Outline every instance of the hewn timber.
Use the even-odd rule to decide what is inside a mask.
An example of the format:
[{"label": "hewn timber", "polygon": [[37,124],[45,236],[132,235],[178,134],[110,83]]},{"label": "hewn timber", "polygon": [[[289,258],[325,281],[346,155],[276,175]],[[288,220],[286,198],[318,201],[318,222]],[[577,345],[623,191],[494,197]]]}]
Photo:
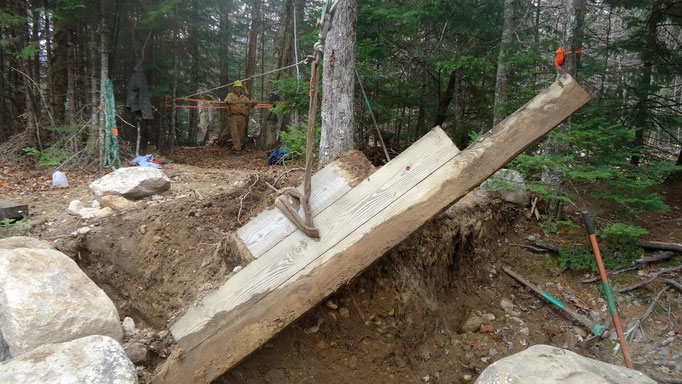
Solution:
[{"label": "hewn timber", "polygon": [[[313,175],[311,180],[312,190],[310,201],[313,219],[323,210],[349,191],[373,172],[374,168],[361,152],[352,151],[345,154],[324,168]],[[246,248],[250,251],[252,258],[258,258],[296,230],[296,226],[278,209],[274,207],[265,211],[237,230],[237,234]],[[303,188],[299,185],[298,190],[303,192]],[[298,213],[303,216],[302,207]]]},{"label": "hewn timber", "polygon": [[[225,283],[233,286],[234,291],[223,290],[224,286],[215,294],[207,296],[203,303],[219,305],[209,310],[205,307],[184,316],[170,329],[185,351],[171,358],[155,377],[156,382],[173,383],[187,382],[208,383],[233,366],[326,297],[355,276],[427,221],[457,201],[589,101],[589,95],[568,75],[563,75],[553,84],[466,149],[454,155],[430,171],[426,177],[404,186],[405,175],[422,169],[436,160],[424,162],[424,157],[434,158],[430,152],[410,153],[410,148],[322,212],[318,217],[333,211],[326,220],[316,220],[322,235],[320,243],[300,238],[300,230],[285,239],[287,252],[279,254],[266,263],[267,253]],[[404,171],[394,181],[382,179],[381,173],[396,164]],[[273,279],[256,283],[244,278],[258,277],[258,272],[267,270]],[[378,200],[383,200],[381,209],[374,209]],[[352,199],[356,200],[354,206],[345,205]],[[392,194],[394,199],[377,199]],[[367,193],[372,186],[376,187],[373,193]],[[244,274],[252,265],[257,268]],[[297,271],[291,264],[303,267]],[[242,300],[233,300],[237,294]],[[240,284],[229,283],[236,279]],[[306,263],[296,263],[303,258]],[[320,256],[309,256],[314,252]]]}]

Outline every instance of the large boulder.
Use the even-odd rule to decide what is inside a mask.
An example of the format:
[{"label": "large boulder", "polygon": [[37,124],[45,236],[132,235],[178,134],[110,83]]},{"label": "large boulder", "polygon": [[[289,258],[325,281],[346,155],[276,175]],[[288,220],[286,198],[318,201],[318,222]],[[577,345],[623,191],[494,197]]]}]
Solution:
[{"label": "large boulder", "polygon": [[526,350],[504,358],[487,367],[474,384],[492,384],[496,383],[517,384],[610,384],[614,383],[643,384],[655,384],[655,382],[640,372],[623,367],[605,363],[581,356],[573,352],[548,345],[535,345]]},{"label": "large boulder", "polygon": [[138,383],[135,367],[126,356],[124,350],[118,342],[106,336],[90,336],[63,343],[45,345],[19,357],[0,363],[0,383],[23,384],[35,383],[52,384],[131,384]]},{"label": "large boulder", "polygon": [[25,236],[15,236],[7,238],[0,239],[0,249],[32,248],[43,249],[56,249],[52,245],[48,243],[31,237]]},{"label": "large boulder", "polygon": [[[85,275],[72,259],[57,250],[20,248],[12,250],[0,250],[0,339],[4,339],[5,349],[4,358],[20,356],[44,344],[64,342],[91,335],[104,335],[122,341],[122,331],[117,310],[110,298]],[[0,351],[4,348],[0,344]]]},{"label": "large boulder", "polygon": [[497,192],[504,201],[510,202],[524,207],[529,205],[530,201],[530,198],[526,190],[526,185],[523,176],[517,171],[503,168],[498,171],[483,183],[481,185],[478,191],[479,194],[486,195],[490,192]]},{"label": "large boulder", "polygon": [[111,195],[119,195],[129,199],[137,199],[164,192],[170,189],[170,179],[166,176],[162,170],[149,167],[130,167],[126,168],[121,168],[98,179],[92,182],[89,187],[97,199],[101,201],[102,196]]}]

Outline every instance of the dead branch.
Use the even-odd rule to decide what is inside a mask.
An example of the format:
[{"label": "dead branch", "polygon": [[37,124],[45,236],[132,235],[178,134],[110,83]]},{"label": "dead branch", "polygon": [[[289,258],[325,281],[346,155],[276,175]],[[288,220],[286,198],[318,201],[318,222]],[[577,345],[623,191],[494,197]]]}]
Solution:
[{"label": "dead branch", "polygon": [[661,297],[667,290],[670,287],[664,285],[659,291],[653,299],[650,305],[642,316],[641,316],[636,320],[634,325],[629,330],[625,332],[626,339],[632,334],[634,334],[638,328],[642,326],[643,322],[650,316]]},{"label": "dead branch", "polygon": [[284,172],[280,175],[277,178],[273,183],[272,186],[275,187],[276,187],[278,181],[284,176],[289,173],[293,171],[305,170],[305,168],[299,167],[297,168],[292,168]]},{"label": "dead branch", "polygon": [[661,275],[667,273],[676,272],[682,270],[682,265],[677,266],[669,268],[662,269],[657,272],[649,279],[645,281],[622,289],[617,292],[619,293],[626,293],[645,286],[652,282]]},{"label": "dead branch", "polygon": [[251,191],[253,186],[257,183],[259,179],[259,175],[257,174],[256,173],[256,178],[253,183],[249,186],[248,191],[244,195],[240,197],[240,205],[238,213],[237,222],[238,220],[239,225],[242,225],[241,219],[241,215],[243,207],[243,202],[245,198],[249,195]]},{"label": "dead branch", "polygon": [[648,376],[653,379],[655,380],[659,383],[668,384],[682,384],[682,379],[674,378],[663,374],[658,372],[651,369],[647,369]]},{"label": "dead branch", "polygon": [[[652,263],[668,260],[677,254],[669,250],[668,252],[661,252],[656,254],[652,256],[646,257],[641,258],[634,261],[631,266],[618,270],[611,272],[607,272],[608,276],[621,274],[627,272],[638,269],[647,264]],[[600,277],[598,276],[593,278],[583,280],[580,282],[587,284],[596,282],[600,281]]]},{"label": "dead branch", "polygon": [[559,247],[555,245],[541,241],[542,240],[533,240],[535,241],[526,240],[527,242],[536,247],[539,248],[554,252],[558,252],[559,251]]},{"label": "dead branch", "polygon": [[671,279],[666,279],[662,281],[664,282],[662,283],[667,284],[676,289],[682,293],[682,280],[680,281],[675,281]]},{"label": "dead branch", "polygon": [[682,252],[682,244],[678,243],[666,242],[650,241],[642,240],[638,243],[642,248],[649,249],[669,251]]}]

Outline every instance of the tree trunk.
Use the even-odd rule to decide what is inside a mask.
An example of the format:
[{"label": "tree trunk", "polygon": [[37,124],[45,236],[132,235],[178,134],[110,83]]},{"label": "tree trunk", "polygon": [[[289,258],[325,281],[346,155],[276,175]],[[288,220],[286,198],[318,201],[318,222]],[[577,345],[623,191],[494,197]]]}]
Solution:
[{"label": "tree trunk", "polygon": [[[586,4],[586,0],[565,0],[564,4],[566,17],[564,28],[563,48],[567,51],[575,51],[580,49],[582,45],[584,20]],[[565,62],[562,68],[573,77],[576,78],[580,60],[580,54],[571,54],[566,56]]]},{"label": "tree trunk", "polygon": [[[190,75],[190,89],[192,93],[198,92],[199,72],[199,44],[196,42],[200,41],[198,34],[198,27],[199,19],[198,8],[199,6],[197,0],[192,0],[191,5],[192,14],[191,18],[190,35],[191,36],[188,42],[191,46],[190,50],[191,54]],[[197,142],[199,128],[198,123],[198,117],[199,109],[189,109],[189,142],[194,146]]]},{"label": "tree trunk", "polygon": [[421,83],[420,97],[418,111],[417,123],[415,135],[415,141],[422,137],[425,133],[426,109],[426,100],[427,78],[427,72],[426,68],[422,68]]},{"label": "tree trunk", "polygon": [[447,87],[444,95],[440,99],[439,103],[438,108],[434,122],[434,126],[442,126],[445,120],[448,108],[453,98],[458,74],[456,73],[461,70],[451,71],[449,78]]},{"label": "tree trunk", "polygon": [[247,63],[245,76],[246,78],[245,87],[247,92],[247,96],[251,98],[252,96],[253,84],[253,80],[252,76],[255,74],[257,49],[257,44],[259,28],[260,15],[262,4],[262,0],[253,0],[251,14],[251,22],[248,41]]},{"label": "tree trunk", "polygon": [[90,50],[89,54],[90,64],[90,101],[91,113],[90,120],[89,141],[92,153],[96,152],[97,148],[98,126],[98,96],[97,91],[98,87],[97,68],[97,44],[95,27],[93,26],[90,30]]},{"label": "tree trunk", "polygon": [[[257,44],[261,9],[263,0],[253,0],[251,14],[251,23],[249,33],[246,71],[245,75],[246,77],[245,87],[248,98],[253,98],[253,76],[255,72],[257,56]],[[248,135],[249,124],[250,118],[250,109],[247,110],[246,127],[247,137]]]},{"label": "tree trunk", "polygon": [[[293,17],[294,0],[286,0],[281,11],[279,24],[273,46],[273,55],[271,67],[272,70],[283,67],[292,63],[293,49],[293,30],[294,26]],[[279,116],[267,111],[267,117],[262,125],[259,140],[259,146],[264,149],[269,149],[273,147],[277,144],[280,130],[284,127],[289,118],[283,115]],[[279,71],[272,74],[265,88],[265,94],[271,102],[275,102],[280,99],[276,96],[275,81],[281,79],[285,71]]]},{"label": "tree trunk", "polygon": [[458,148],[465,148],[469,140],[469,133],[464,123],[465,103],[463,85],[463,71],[459,69],[455,72],[457,72],[455,84],[454,101],[454,131],[452,135],[454,141]]},{"label": "tree trunk", "polygon": [[[233,5],[233,0],[224,0],[220,2],[219,42],[220,56],[219,54],[220,72],[219,78],[221,84],[226,84],[230,82],[229,69],[229,59],[230,43],[232,39],[232,34],[230,30],[230,15]],[[218,136],[217,145],[226,146],[229,138],[228,113],[227,109],[219,109],[219,122],[220,130]]]},{"label": "tree trunk", "polygon": [[[582,41],[584,14],[586,6],[586,0],[566,0],[564,3],[564,32],[562,48],[566,51],[573,51],[580,49]],[[558,187],[561,183],[561,175],[557,169],[551,169],[545,168],[542,173],[541,179],[543,183],[551,186]],[[571,54],[566,56],[563,69],[574,78],[576,78],[579,62],[580,54]],[[552,138],[547,141],[547,149],[546,151],[549,156],[555,156],[559,154],[559,150],[553,145]],[[555,212],[562,212],[562,203],[558,200],[550,200],[550,211]],[[565,131],[567,127],[566,124],[562,124],[556,131]]]},{"label": "tree trunk", "polygon": [[502,36],[501,41],[501,45],[498,56],[495,92],[494,101],[494,116],[493,125],[499,123],[506,115],[504,112],[504,107],[507,100],[508,89],[510,78],[509,56],[515,24],[515,19],[514,15],[516,6],[516,0],[504,0],[504,12]]},{"label": "tree trunk", "polygon": [[357,7],[356,0],[341,0],[338,5],[324,49],[323,76],[323,92],[321,113],[322,119],[319,158],[322,164],[329,164],[341,154],[354,148],[354,88],[355,54]]},{"label": "tree trunk", "polygon": [[75,114],[77,109],[75,91],[76,86],[75,66],[75,60],[73,36],[74,31],[70,29],[67,29],[67,60],[66,64],[67,70],[67,82],[66,97],[69,107],[67,115],[69,124],[75,124]]},{"label": "tree trunk", "polygon": [[646,47],[642,58],[643,64],[639,85],[636,90],[638,100],[635,108],[633,122],[636,129],[635,134],[634,145],[635,153],[632,157],[630,163],[633,165],[639,165],[641,156],[640,155],[644,145],[644,135],[646,126],[649,124],[649,88],[651,84],[653,61],[656,54],[656,36],[658,25],[662,17],[662,0],[655,0],[652,5],[651,15],[648,19],[646,41]]},{"label": "tree trunk", "polygon": [[[107,1],[103,0],[101,6],[100,39],[100,91],[100,105],[105,105],[105,99],[103,87],[104,79],[109,77],[109,33],[107,22],[107,15],[104,11],[106,8]],[[103,171],[104,147],[105,143],[104,139],[105,129],[105,113],[99,113],[99,132],[98,137],[99,157],[100,171]]]}]

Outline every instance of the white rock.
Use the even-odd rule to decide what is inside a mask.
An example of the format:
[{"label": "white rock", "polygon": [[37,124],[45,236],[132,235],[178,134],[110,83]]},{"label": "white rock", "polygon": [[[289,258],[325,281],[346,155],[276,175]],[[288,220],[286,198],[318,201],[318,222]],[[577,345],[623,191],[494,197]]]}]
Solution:
[{"label": "white rock", "polygon": [[170,179],[159,169],[148,167],[129,167],[125,168],[121,168],[90,183],[90,189],[100,202],[103,196],[110,195],[120,195],[128,199],[137,199],[164,192],[170,189]]},{"label": "white rock", "polygon": [[55,250],[18,248],[14,250],[0,250],[0,332],[11,356],[16,357],[28,352],[44,344],[64,342],[91,335],[105,335],[120,341],[123,338],[117,310],[113,303],[102,290],[95,285],[68,256]]},{"label": "white rock", "polygon": [[91,230],[91,228],[89,227],[80,227],[82,228],[77,228],[79,229],[75,232],[80,235],[84,235],[90,232]]},{"label": "white rock", "polygon": [[234,273],[236,273],[242,270],[244,268],[241,266],[236,266],[233,270]]},{"label": "white rock", "polygon": [[530,198],[526,190],[526,185],[523,176],[517,171],[503,168],[498,171],[480,186],[478,193],[484,195],[491,191],[495,191],[499,192],[501,198],[505,201],[524,206],[528,206],[530,202]]},{"label": "white rock", "polygon": [[109,207],[105,207],[103,208],[96,211],[98,212],[95,212],[95,217],[97,218],[101,218],[106,217],[112,214],[115,211],[111,208]]},{"label": "white rock", "polygon": [[91,207],[94,208],[100,208],[101,206],[100,202],[97,200],[93,200],[91,204]]},{"label": "white rock", "polygon": [[138,384],[137,374],[134,366],[126,356],[124,351],[117,341],[105,336],[90,336],[71,341],[62,343],[44,345],[22,356],[0,363],[0,383],[17,384],[31,384],[35,383],[50,384]]},{"label": "white rock", "polygon": [[79,200],[74,200],[72,201],[71,201],[67,209],[68,214],[75,216],[81,216],[81,214],[82,210],[86,209],[86,206]]},{"label": "white rock", "polygon": [[516,384],[582,384],[586,383],[595,384],[626,383],[631,384],[655,384],[655,382],[639,372],[627,368],[609,364],[587,358],[570,351],[547,345],[535,345],[523,351],[499,360],[486,368],[474,384],[491,384],[495,383]]},{"label": "white rock", "polygon": [[135,327],[135,323],[133,319],[129,317],[125,317],[122,323],[122,327],[124,335],[124,336],[128,337],[132,337],[135,333],[136,329]]},{"label": "white rock", "polygon": [[16,236],[7,238],[3,239],[0,239],[0,249],[32,248],[41,249],[56,249],[52,245],[48,243],[31,237],[23,236]]}]

